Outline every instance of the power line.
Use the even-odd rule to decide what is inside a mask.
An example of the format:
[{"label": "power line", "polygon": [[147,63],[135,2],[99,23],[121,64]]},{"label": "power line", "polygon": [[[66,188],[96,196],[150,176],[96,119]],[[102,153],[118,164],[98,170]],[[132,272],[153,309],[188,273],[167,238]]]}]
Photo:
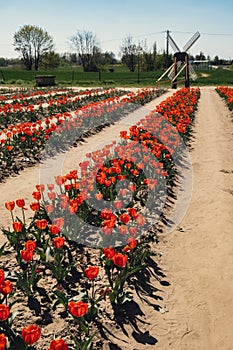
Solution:
[{"label": "power line", "polygon": [[[154,35],[161,34],[165,33],[167,31],[160,31],[158,32],[148,33],[146,34],[132,35],[133,38],[141,37],[145,37]],[[110,39],[106,40],[101,40],[100,43],[109,42],[122,40],[122,36],[121,38]]]},{"label": "power line", "polygon": [[[218,36],[233,36],[233,33],[212,33],[204,32],[200,32],[201,35],[205,35]],[[182,31],[169,31],[175,33],[191,34],[194,32]]]}]

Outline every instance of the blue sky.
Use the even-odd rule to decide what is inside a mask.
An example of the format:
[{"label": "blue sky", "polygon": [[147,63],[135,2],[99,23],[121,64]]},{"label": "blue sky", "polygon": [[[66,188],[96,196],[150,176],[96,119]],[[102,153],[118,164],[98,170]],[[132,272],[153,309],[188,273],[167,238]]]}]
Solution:
[{"label": "blue sky", "polygon": [[[193,45],[189,52],[195,55],[201,51],[213,58],[217,54],[222,58],[233,58],[233,0],[211,1],[199,0],[193,1],[187,0],[175,1],[168,0],[164,1],[148,0],[88,0],[84,1],[76,0],[0,0],[0,57],[18,57],[18,53],[13,48],[13,35],[22,26],[26,24],[36,25],[46,30],[53,37],[56,51],[60,53],[75,52],[68,39],[79,30],[90,30],[94,32],[99,40],[102,50],[114,51],[115,55],[119,53],[119,47],[124,37],[129,34],[133,36],[135,43],[146,38],[149,47],[156,41],[158,50],[165,50],[165,30],[170,30],[173,38],[181,49],[197,29],[201,34],[201,38]],[[232,34],[232,35],[212,35],[214,34]]]}]

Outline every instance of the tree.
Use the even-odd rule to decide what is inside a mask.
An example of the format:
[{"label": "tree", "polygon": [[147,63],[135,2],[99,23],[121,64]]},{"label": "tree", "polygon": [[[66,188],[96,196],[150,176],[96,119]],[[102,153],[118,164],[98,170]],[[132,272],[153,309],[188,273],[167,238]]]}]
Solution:
[{"label": "tree", "polygon": [[128,67],[131,72],[134,72],[137,64],[138,59],[138,55],[141,50],[141,46],[134,43],[133,40],[132,36],[129,35],[124,38],[121,47],[120,45],[120,50],[122,54],[121,61]]},{"label": "tree", "polygon": [[25,25],[19,29],[14,35],[14,42],[15,50],[20,52],[22,56],[23,61],[25,65],[28,70],[32,70],[33,63],[36,71],[37,71],[42,60],[43,56],[52,50],[54,46],[52,37],[48,33],[48,32],[39,27],[32,25]]},{"label": "tree", "polygon": [[92,71],[96,71],[98,70],[97,65],[99,63],[98,60],[101,54],[101,52],[97,38],[95,34],[90,31],[82,30],[84,31],[78,30],[76,34],[69,39],[76,49],[82,65],[85,72]]},{"label": "tree", "polygon": [[106,51],[106,53],[105,51],[103,55],[104,57],[104,63],[107,64],[115,64],[117,63],[117,59],[115,58],[115,54],[112,52],[110,52]]},{"label": "tree", "polygon": [[155,66],[156,54],[157,56],[156,47],[156,43],[154,43],[153,48],[153,50],[148,49],[147,43],[146,39],[140,43],[140,45],[142,49],[142,69],[146,71],[153,71]]},{"label": "tree", "polygon": [[46,53],[45,53],[42,60],[41,64],[45,69],[50,68],[55,68],[59,66],[60,64],[60,59],[59,54],[54,52],[55,51],[51,51]]},{"label": "tree", "polygon": [[200,50],[200,54],[195,56],[195,59],[198,60],[206,60],[206,58],[203,52],[201,51]]}]

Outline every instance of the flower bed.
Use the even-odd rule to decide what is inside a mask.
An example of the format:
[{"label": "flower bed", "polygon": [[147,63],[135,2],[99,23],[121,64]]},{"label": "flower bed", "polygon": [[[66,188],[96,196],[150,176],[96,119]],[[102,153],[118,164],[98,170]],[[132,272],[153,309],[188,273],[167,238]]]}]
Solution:
[{"label": "flower bed", "polygon": [[[66,97],[62,102],[57,100],[49,101],[50,105],[50,113],[53,109],[53,114],[48,115],[44,115],[43,119],[40,119],[41,109],[35,111],[32,104],[28,105],[27,114],[26,118],[32,121],[10,125],[0,133],[0,154],[1,158],[0,165],[1,174],[0,181],[5,177],[14,172],[17,173],[25,167],[36,163],[40,158],[41,153],[52,132],[56,131],[61,124],[68,129],[78,127],[83,132],[78,134],[81,138],[82,133],[86,133],[95,126],[98,118],[98,126],[103,126],[110,121],[109,115],[112,115],[111,122],[122,117],[121,112],[124,106],[130,105],[136,108],[155,97],[157,92],[152,89],[144,89],[140,90],[136,93],[128,93],[125,98],[120,99],[123,92],[111,89],[104,91],[103,95],[99,90],[86,92],[86,94],[81,93],[82,98],[73,98],[71,102]],[[79,106],[75,111],[75,106]],[[90,100],[96,101],[91,103]]]},{"label": "flower bed", "polygon": [[[147,230],[146,222],[148,217],[144,208],[150,197],[148,193],[159,187],[155,193],[158,197],[166,195],[160,187],[161,183],[171,183],[175,175],[173,156],[181,147],[175,128],[186,142],[190,136],[191,128],[200,93],[199,89],[181,89],[157,108],[128,130],[122,130],[120,145],[113,142],[100,150],[87,153],[87,161],[82,162],[78,169],[72,170],[64,176],[57,176],[54,183],[36,185],[32,202],[27,204],[23,198],[6,203],[6,207],[12,218],[12,230],[3,229],[3,233],[7,237],[8,243],[2,250],[0,277],[0,327],[2,334],[0,340],[3,349],[7,338],[9,345],[18,349],[61,349],[101,349],[103,344],[98,332],[101,328],[105,308],[120,306],[130,300],[132,296],[127,286],[130,280],[147,267],[148,260],[151,255],[150,243],[157,239],[153,230]],[[77,230],[77,220],[73,227],[71,217],[80,219],[83,224],[87,223],[97,228],[102,240],[99,248],[93,248],[93,240],[86,247],[75,235],[80,232],[81,227]],[[112,204],[112,209],[103,208],[95,211],[88,203],[87,198],[100,202],[104,200]],[[125,188],[121,187],[117,198],[116,183],[129,179]],[[25,207],[31,208],[32,218],[29,222],[25,221]],[[22,214],[21,218],[15,216],[14,212],[15,206],[21,208]],[[126,207],[123,202],[129,193],[130,199]],[[54,325],[52,334],[48,332],[50,324]],[[97,192],[93,192],[93,186],[96,181]],[[156,158],[149,158],[150,153]]]},{"label": "flower bed", "polygon": [[231,87],[224,86],[220,86],[216,88],[216,90],[221,97],[224,98],[227,104],[229,109],[232,111],[233,109],[233,88]]}]

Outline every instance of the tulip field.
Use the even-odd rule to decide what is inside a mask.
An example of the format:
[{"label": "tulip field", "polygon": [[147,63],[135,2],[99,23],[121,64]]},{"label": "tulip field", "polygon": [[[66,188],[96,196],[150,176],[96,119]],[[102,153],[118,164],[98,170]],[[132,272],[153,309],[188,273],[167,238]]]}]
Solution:
[{"label": "tulip field", "polygon": [[[128,129],[122,129],[119,135],[113,135],[112,142],[93,150],[86,150],[86,157],[77,167],[74,163],[67,174],[56,174],[52,183],[36,183],[30,200],[23,197],[10,199],[0,211],[7,210],[12,221],[11,227],[2,227],[2,234],[7,241],[0,249],[0,349],[28,349],[47,350],[102,349],[107,337],[105,323],[109,314],[113,316],[124,305],[130,305],[136,284],[140,284],[141,272],[148,268],[148,262],[153,255],[151,247],[156,240],[156,223],[160,220],[169,195],[174,194],[177,170],[174,158],[182,159],[182,144],[187,145],[190,141],[200,93],[200,88],[182,88],[175,92]],[[101,88],[81,90],[55,88],[51,89],[12,90],[6,89],[0,91],[0,182],[7,181],[10,176],[20,176],[21,170],[34,166],[74,147],[79,151],[79,141],[98,133],[144,106],[165,92],[151,88],[145,88],[134,91]],[[218,93],[227,100],[229,108],[233,109],[233,88],[217,87]]]}]

